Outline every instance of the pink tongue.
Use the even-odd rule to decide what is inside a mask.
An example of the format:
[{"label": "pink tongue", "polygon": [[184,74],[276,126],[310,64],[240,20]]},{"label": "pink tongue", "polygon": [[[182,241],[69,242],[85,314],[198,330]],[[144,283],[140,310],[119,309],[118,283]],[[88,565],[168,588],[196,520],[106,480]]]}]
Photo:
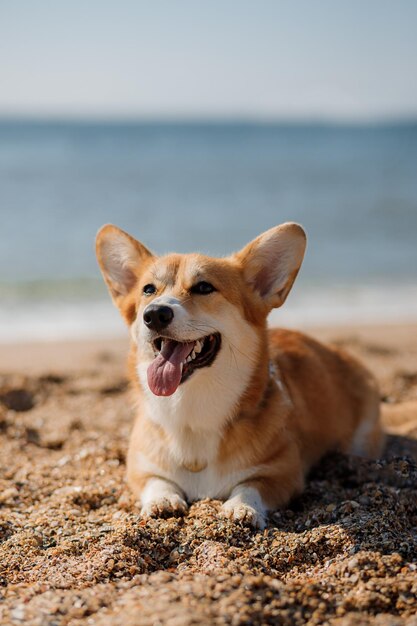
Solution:
[{"label": "pink tongue", "polygon": [[188,343],[181,343],[170,340],[164,340],[163,348],[160,353],[151,364],[148,368],[147,373],[148,384],[152,392],[158,396],[168,396],[173,394],[177,389],[181,381],[182,369],[181,364],[190,354],[194,346],[194,342]]}]

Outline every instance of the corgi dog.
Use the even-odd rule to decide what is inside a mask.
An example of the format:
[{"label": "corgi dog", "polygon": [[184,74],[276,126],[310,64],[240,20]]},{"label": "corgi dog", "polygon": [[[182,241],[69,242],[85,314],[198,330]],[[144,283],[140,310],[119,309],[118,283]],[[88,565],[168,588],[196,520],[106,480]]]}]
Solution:
[{"label": "corgi dog", "polygon": [[328,451],[337,451],[374,457],[381,453],[383,437],[379,419],[379,393],[373,377],[359,362],[339,349],[327,347],[300,332],[267,328],[267,317],[271,309],[283,305],[301,266],[306,244],[306,234],[299,224],[285,223],[262,234],[238,252],[226,258],[212,258],[198,253],[157,256],[130,235],[113,225],[105,225],[97,235],[96,248],[99,265],[113,300],[130,328],[129,374],[136,400],[137,412],[127,459],[128,481],[144,517],[185,513],[190,502],[205,498],[223,499],[222,515],[263,529],[269,512],[285,504],[294,496],[301,493],[307,472]]}]

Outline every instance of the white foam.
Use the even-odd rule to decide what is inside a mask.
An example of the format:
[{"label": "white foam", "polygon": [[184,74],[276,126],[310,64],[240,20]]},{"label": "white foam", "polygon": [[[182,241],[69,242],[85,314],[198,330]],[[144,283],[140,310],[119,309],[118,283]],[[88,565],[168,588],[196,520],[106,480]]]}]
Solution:
[{"label": "white foam", "polygon": [[269,318],[269,325],[289,327],[308,327],[312,326],[373,324],[396,323],[417,323],[417,284],[400,285],[384,286],[378,285],[340,286],[326,289],[310,287],[306,289],[301,286],[290,295],[286,304],[280,309],[272,311]]},{"label": "white foam", "polygon": [[[270,325],[297,328],[317,326],[389,323],[417,323],[417,285],[364,286],[354,287],[315,288],[298,285],[283,307],[272,312],[269,319]],[[90,301],[84,300],[66,302],[50,300],[25,301],[0,302],[0,343],[8,343],[22,341],[120,337],[127,334],[126,328],[118,312],[108,299]]]},{"label": "white foam", "polygon": [[0,342],[7,343],[26,341],[50,341],[64,339],[101,338],[126,335],[127,330],[118,312],[109,301],[96,301],[92,302],[84,301],[69,303],[52,302],[48,301],[16,303],[8,306],[0,303]]}]

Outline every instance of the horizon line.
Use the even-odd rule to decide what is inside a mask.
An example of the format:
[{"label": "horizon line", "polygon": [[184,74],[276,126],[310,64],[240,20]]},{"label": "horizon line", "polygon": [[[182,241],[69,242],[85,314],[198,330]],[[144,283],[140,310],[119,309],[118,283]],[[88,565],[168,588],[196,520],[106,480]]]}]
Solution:
[{"label": "horizon line", "polygon": [[138,124],[195,125],[260,125],[270,126],[274,125],[345,126],[404,126],[417,124],[417,113],[406,115],[352,116],[318,115],[293,116],[289,115],[279,115],[275,116],[234,114],[214,115],[196,114],[150,115],[144,114],[132,115],[112,114],[106,115],[88,114],[14,113],[0,112],[0,123],[35,123],[44,124],[48,123],[65,124],[129,125]]}]

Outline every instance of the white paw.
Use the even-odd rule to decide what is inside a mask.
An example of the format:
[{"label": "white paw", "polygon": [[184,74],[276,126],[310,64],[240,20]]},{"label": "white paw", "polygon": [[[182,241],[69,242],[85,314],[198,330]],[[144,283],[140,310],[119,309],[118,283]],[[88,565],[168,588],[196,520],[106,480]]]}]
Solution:
[{"label": "white paw", "polygon": [[259,511],[248,504],[240,502],[233,502],[233,498],[223,503],[221,511],[223,515],[229,519],[251,525],[253,528],[264,529],[266,525],[266,518],[262,511]]},{"label": "white paw", "polygon": [[187,510],[188,506],[184,499],[177,494],[168,494],[170,495],[161,496],[144,503],[141,509],[141,515],[144,517],[166,517],[184,514]]}]

